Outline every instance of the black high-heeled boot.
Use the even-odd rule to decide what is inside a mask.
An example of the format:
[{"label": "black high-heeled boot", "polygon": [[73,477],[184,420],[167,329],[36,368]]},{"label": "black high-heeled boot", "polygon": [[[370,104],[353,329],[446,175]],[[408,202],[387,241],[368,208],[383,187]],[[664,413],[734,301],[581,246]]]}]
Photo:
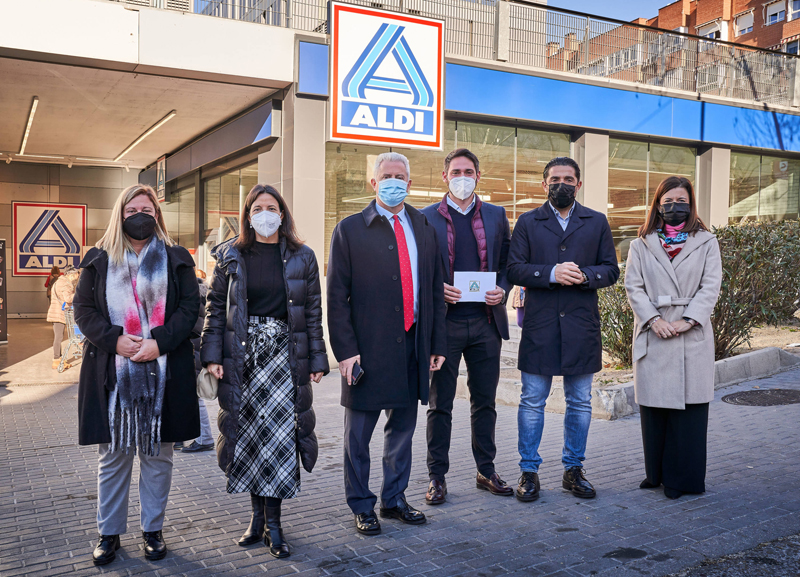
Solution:
[{"label": "black high-heeled boot", "polygon": [[277,506],[271,506],[267,505],[265,508],[266,516],[266,529],[264,541],[266,546],[269,548],[269,552],[273,557],[280,558],[285,558],[291,555],[289,545],[286,541],[281,526],[281,507],[280,500],[274,499],[270,499],[270,501],[278,501]]},{"label": "black high-heeled boot", "polygon": [[265,498],[261,496],[251,493],[252,514],[250,523],[246,531],[237,543],[241,546],[248,546],[259,542],[264,538],[266,521],[265,514]]}]

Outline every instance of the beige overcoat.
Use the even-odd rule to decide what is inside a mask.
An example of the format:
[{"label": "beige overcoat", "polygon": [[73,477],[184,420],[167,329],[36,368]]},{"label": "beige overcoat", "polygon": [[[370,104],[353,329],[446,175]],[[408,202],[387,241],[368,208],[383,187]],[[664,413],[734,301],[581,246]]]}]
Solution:
[{"label": "beige overcoat", "polygon": [[46,318],[47,322],[66,324],[65,316],[61,307],[65,302],[71,305],[74,297],[75,287],[71,281],[67,279],[67,275],[62,275],[56,281],[52,287],[51,294],[51,301]]},{"label": "beige overcoat", "polygon": [[[710,403],[714,396],[714,338],[710,319],[719,294],[722,272],[719,245],[715,236],[709,232],[699,230],[694,236],[690,235],[680,253],[671,262],[656,233],[635,240],[631,243],[625,273],[625,289],[635,317],[633,340],[633,364],[635,397],[638,404],[650,407],[684,409],[686,404]],[[674,337],[662,339],[643,327],[657,314],[669,323],[686,317],[697,321],[699,325]]]}]

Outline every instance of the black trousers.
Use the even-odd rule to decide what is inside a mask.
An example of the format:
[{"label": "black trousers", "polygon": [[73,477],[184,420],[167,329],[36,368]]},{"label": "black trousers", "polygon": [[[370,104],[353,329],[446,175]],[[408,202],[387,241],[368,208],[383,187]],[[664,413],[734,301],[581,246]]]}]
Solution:
[{"label": "black trousers", "polygon": [[[405,498],[404,493],[408,486],[412,461],[412,439],[417,424],[418,402],[418,380],[419,370],[416,352],[416,324],[406,334],[406,347],[409,403],[407,407],[386,410],[387,420],[384,430],[383,471],[383,481],[381,491],[381,506],[387,508],[396,507],[400,498]],[[344,429],[344,475],[346,500],[353,513],[360,514],[374,509],[378,497],[369,489],[370,463],[369,445],[380,414],[381,410],[362,411],[345,408]]]},{"label": "black trousers", "polygon": [[658,408],[640,406],[641,422],[646,474],[648,481],[655,485],[661,484],[665,487],[687,493],[701,493],[705,491],[705,482],[707,447],[708,403],[687,405],[685,410]]},{"label": "black trousers", "polygon": [[459,367],[462,355],[466,362],[470,395],[472,452],[478,471],[488,477],[494,473],[494,459],[496,454],[495,435],[496,418],[495,401],[500,371],[500,357],[502,340],[494,323],[490,323],[485,315],[468,319],[447,319],[448,352],[443,367],[433,374],[430,392],[429,408],[427,412],[427,441],[428,449],[427,462],[430,478],[442,481],[449,470],[449,453],[452,430],[452,410],[456,391]]}]

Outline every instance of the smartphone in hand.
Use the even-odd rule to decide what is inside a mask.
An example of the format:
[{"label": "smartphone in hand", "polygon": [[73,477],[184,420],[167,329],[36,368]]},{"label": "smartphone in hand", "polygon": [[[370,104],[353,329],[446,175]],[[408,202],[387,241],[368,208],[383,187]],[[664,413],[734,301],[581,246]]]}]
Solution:
[{"label": "smartphone in hand", "polygon": [[357,385],[360,380],[364,374],[364,370],[360,366],[358,362],[353,365],[351,377],[351,381],[350,385],[353,386]]}]

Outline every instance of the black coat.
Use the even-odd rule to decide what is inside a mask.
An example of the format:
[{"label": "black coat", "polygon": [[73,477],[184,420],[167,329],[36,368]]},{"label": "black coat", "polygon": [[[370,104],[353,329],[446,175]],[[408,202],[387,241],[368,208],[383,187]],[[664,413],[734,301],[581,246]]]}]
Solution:
[{"label": "black coat", "polygon": [[[518,368],[524,372],[542,375],[577,375],[599,372],[602,367],[602,352],[597,290],[614,284],[620,275],[611,231],[606,216],[577,203],[565,232],[561,228],[550,205],[547,203],[522,215],[515,226],[508,260],[507,275],[510,282],[526,288],[523,329],[519,352]],[[550,274],[555,265],[563,262],[575,262],[588,277],[588,284],[565,286],[549,283]]]},{"label": "black coat", "polygon": [[[201,342],[201,359],[204,366],[214,363],[223,365],[223,379],[219,381],[218,396],[220,411],[218,419],[219,436],[217,440],[218,465],[227,474],[233,461],[234,450],[238,437],[248,319],[247,300],[247,270],[241,253],[233,244],[236,237],[212,249],[212,256],[217,260],[207,298],[207,314]],[[282,237],[280,243],[286,289],[289,332],[289,363],[295,389],[296,434],[302,465],[310,473],[318,457],[318,443],[314,431],[316,420],[312,406],[313,394],[309,374],[320,372],[327,374],[329,369],[322,327],[321,293],[317,261],[314,253],[308,246],[302,246],[296,251],[289,249]]]},{"label": "black coat", "polygon": [[[483,202],[480,211],[486,237],[488,261],[488,271],[497,273],[496,284],[506,291],[506,297],[503,302],[492,307],[493,318],[501,338],[505,340],[509,339],[508,313],[505,305],[509,294],[513,285],[508,281],[506,268],[511,236],[508,219],[504,208]],[[440,252],[444,280],[452,279],[448,249],[447,222],[438,209],[441,204],[437,202],[425,208],[421,211],[435,229]]]},{"label": "black coat", "polygon": [[[93,248],[86,255],[81,264],[82,272],[73,301],[76,323],[86,338],[80,372],[78,400],[79,420],[79,445],[87,445],[111,442],[108,418],[108,392],[116,386],[115,360],[117,339],[124,332],[122,327],[111,324],[106,301],[106,281],[108,266],[108,254],[101,249]],[[164,325],[152,329],[152,337],[157,341],[160,353],[167,354],[167,381],[165,387],[161,427],[161,442],[170,443],[197,438],[200,433],[200,425],[192,347],[190,334],[197,318],[199,303],[198,289],[192,257],[185,248],[178,246],[167,247],[169,268],[168,289]]]},{"label": "black coat", "polygon": [[444,291],[438,244],[433,228],[419,211],[408,205],[404,205],[414,231],[418,254],[418,309],[416,333],[416,349],[419,366],[419,376],[416,398],[410,398],[406,357],[402,285],[400,279],[400,266],[394,231],[388,220],[379,214],[373,200],[362,212],[347,217],[336,226],[332,236],[327,279],[327,318],[332,349],[338,362],[360,354],[364,376],[356,386],[349,386],[342,377],[341,405],[353,409],[363,411],[410,407],[419,400],[426,405],[429,397],[429,356],[447,354]]}]

